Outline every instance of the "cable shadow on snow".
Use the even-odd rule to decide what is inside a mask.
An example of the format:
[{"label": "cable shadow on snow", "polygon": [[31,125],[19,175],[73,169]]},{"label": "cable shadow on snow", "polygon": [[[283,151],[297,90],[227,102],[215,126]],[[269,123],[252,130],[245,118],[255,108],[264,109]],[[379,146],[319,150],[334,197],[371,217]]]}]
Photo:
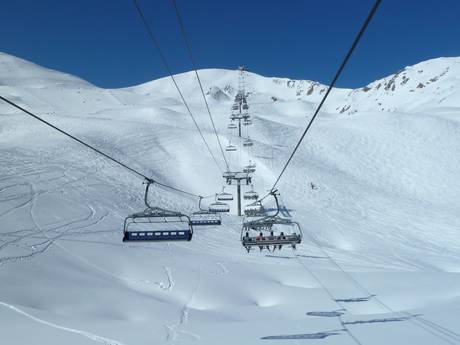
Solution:
[{"label": "cable shadow on snow", "polygon": [[340,310],[336,311],[316,311],[308,312],[305,314],[309,316],[324,317],[337,317],[341,316],[345,314],[345,312],[344,312]]},{"label": "cable shadow on snow", "polygon": [[367,302],[372,298],[376,296],[377,295],[368,295],[370,296],[362,297],[350,298],[346,298],[334,299],[335,302],[352,303]]},{"label": "cable shadow on snow", "polygon": [[372,319],[366,320],[344,321],[342,324],[345,325],[351,325],[364,324],[379,323],[396,322],[405,321],[409,319],[409,317],[393,317],[391,318]]},{"label": "cable shadow on snow", "polygon": [[342,334],[340,332],[344,331],[344,329],[339,329],[341,330],[336,330],[328,331],[313,333],[298,334],[288,335],[283,335],[267,336],[260,338],[263,340],[282,340],[303,339],[323,339],[330,336]]}]

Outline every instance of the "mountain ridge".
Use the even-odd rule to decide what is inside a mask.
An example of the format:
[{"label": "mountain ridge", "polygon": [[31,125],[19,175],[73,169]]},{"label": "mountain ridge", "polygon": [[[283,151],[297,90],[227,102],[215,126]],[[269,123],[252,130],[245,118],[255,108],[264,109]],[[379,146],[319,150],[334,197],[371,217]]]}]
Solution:
[{"label": "mountain ridge", "polygon": [[[324,106],[324,111],[349,115],[359,112],[374,111],[378,112],[391,111],[417,112],[434,105],[440,108],[447,107],[460,107],[460,94],[457,90],[460,86],[460,57],[441,57],[424,61],[414,65],[404,67],[399,71],[386,77],[376,80],[363,87],[354,89],[334,88]],[[121,99],[129,92],[143,96],[167,95],[178,98],[177,92],[167,76],[134,86],[114,89],[106,89],[98,87],[78,77],[43,67],[5,53],[0,53],[0,90],[15,96],[12,88],[28,89],[53,88],[85,90],[91,89],[101,97]],[[247,72],[248,92],[254,98],[253,102],[266,102],[301,101],[317,103],[321,100],[328,86],[312,80],[301,80],[277,77],[267,77]],[[237,88],[236,79],[237,71],[221,69],[202,69],[198,71],[203,81],[207,95],[217,102],[228,102],[233,98]],[[196,94],[197,90],[196,78],[193,71],[176,74],[175,76],[187,99]],[[90,103],[100,110],[90,99],[81,103]],[[89,106],[82,106],[82,110],[90,110]]]}]

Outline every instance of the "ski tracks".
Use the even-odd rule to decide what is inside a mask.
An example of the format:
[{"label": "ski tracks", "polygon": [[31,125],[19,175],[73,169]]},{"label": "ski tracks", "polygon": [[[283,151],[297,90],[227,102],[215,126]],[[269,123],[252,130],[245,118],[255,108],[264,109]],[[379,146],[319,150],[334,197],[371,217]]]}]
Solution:
[{"label": "ski tracks", "polygon": [[200,287],[202,280],[203,267],[203,263],[201,263],[199,269],[197,282],[190,295],[188,299],[182,307],[180,313],[180,317],[178,323],[166,325],[164,326],[167,332],[166,341],[168,343],[173,343],[177,340],[179,335],[185,335],[190,337],[196,340],[200,340],[201,338],[198,334],[188,331],[176,328],[182,327],[188,324],[190,315],[189,310],[190,310],[189,306],[192,302],[196,294]]},{"label": "ski tracks", "polygon": [[56,324],[42,319],[32,315],[10,304],[0,301],[0,305],[8,309],[26,317],[34,321],[47,326],[60,330],[80,335],[93,341],[96,342],[107,345],[126,345],[119,341],[98,335],[93,333]]}]

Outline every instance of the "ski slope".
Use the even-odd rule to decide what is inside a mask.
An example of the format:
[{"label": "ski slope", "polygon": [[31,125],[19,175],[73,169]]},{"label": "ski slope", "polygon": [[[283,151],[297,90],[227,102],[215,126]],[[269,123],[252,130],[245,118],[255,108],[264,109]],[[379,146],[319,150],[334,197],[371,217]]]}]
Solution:
[{"label": "ski slope", "polygon": [[[460,309],[460,106],[460,58],[441,58],[421,63],[357,90],[335,88],[278,187],[287,212],[302,225],[305,239],[295,252],[285,247],[280,251],[247,254],[239,241],[242,219],[236,216],[235,204],[221,227],[196,228],[191,243],[127,244],[121,243],[123,218],[144,208],[142,180],[6,104],[0,102],[0,343],[9,345],[38,344],[291,344],[460,344],[460,325],[457,320]],[[165,78],[125,89],[104,90],[73,76],[44,68],[0,52],[0,94],[153,178],[204,196],[221,190],[223,181],[170,80]],[[264,77],[249,72],[247,79],[254,145],[255,189],[261,194],[271,187],[327,86],[315,82]],[[211,69],[199,71],[222,143],[228,143],[228,115],[238,84],[238,71]],[[220,154],[193,72],[175,76],[217,158]],[[197,209],[197,200],[170,190],[153,187],[150,203],[189,213]],[[233,169],[248,160],[246,151],[228,156]],[[319,188],[312,191],[310,181]]]}]

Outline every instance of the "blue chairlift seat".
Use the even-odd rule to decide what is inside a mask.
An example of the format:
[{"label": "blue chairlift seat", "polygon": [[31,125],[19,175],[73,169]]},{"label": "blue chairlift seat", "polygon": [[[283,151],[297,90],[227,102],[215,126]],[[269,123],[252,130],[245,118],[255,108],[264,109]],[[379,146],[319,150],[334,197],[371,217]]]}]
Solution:
[{"label": "blue chairlift seat", "polygon": [[175,231],[128,231],[124,233],[123,242],[129,242],[144,241],[148,242],[167,241],[190,241],[192,238],[192,233],[188,230],[179,231],[173,230]]},{"label": "blue chairlift seat", "polygon": [[147,186],[145,192],[144,201],[147,207],[144,211],[127,216],[124,221],[123,232],[123,242],[130,242],[147,241],[151,242],[170,241],[191,241],[193,234],[193,227],[188,216],[181,213],[151,206],[148,201],[148,193],[150,186],[155,182],[152,180],[147,180]]},{"label": "blue chairlift seat", "polygon": [[[156,207],[148,208],[141,212],[130,215],[125,219],[124,228],[123,242],[134,241],[191,241],[193,234],[193,228],[191,223],[189,217],[180,213],[166,210]],[[147,230],[143,228],[135,230],[131,229],[133,224],[139,224],[152,228]],[[175,226],[175,228],[171,230],[171,226]]]},{"label": "blue chairlift seat", "polygon": [[209,205],[209,211],[212,212],[225,213],[230,211],[230,207],[228,204],[217,201]]},{"label": "blue chairlift seat", "polygon": [[190,221],[193,226],[200,226],[217,225],[221,225],[221,219],[220,215],[214,212],[202,210],[200,210],[200,211],[192,213],[190,216]]}]

